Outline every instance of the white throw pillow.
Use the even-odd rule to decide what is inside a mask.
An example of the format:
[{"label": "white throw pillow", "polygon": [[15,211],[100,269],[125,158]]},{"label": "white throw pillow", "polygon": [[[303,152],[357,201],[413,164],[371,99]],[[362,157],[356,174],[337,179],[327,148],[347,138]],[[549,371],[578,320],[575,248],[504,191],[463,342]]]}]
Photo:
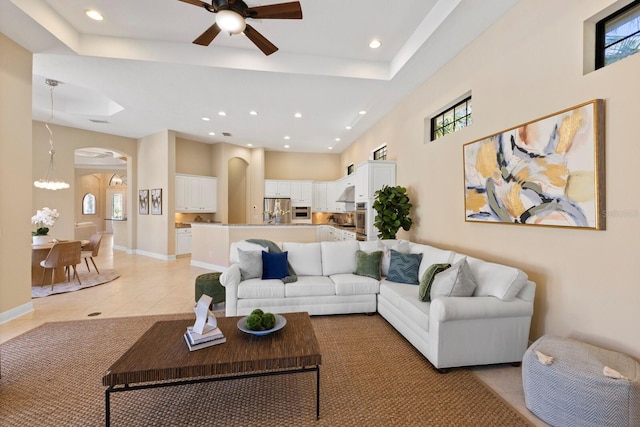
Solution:
[{"label": "white throw pillow", "polygon": [[448,269],[435,275],[431,289],[431,302],[439,297],[468,297],[472,296],[477,284],[467,262],[466,258],[463,258]]},{"label": "white throw pillow", "polygon": [[352,240],[354,241],[346,241],[330,242],[328,241],[320,242],[321,246],[322,260],[322,271],[324,276],[329,276],[335,274],[352,274],[356,269],[356,252],[359,248],[358,241]]},{"label": "white throw pillow", "polygon": [[248,242],[243,240],[244,241],[233,242],[230,247],[230,264],[239,263],[238,248],[246,251],[264,251],[269,252],[268,248],[260,245]]},{"label": "white throw pillow", "polygon": [[297,275],[302,276],[321,276],[323,275],[320,243],[299,243],[285,242],[283,245],[283,250],[288,252],[288,260]]},{"label": "white throw pillow", "polygon": [[523,289],[527,282],[528,276],[523,271],[516,268],[489,262],[476,258],[469,257],[468,261],[470,268],[473,273],[478,285],[474,293],[475,296],[493,296],[505,301],[510,301],[514,300],[519,292]]}]

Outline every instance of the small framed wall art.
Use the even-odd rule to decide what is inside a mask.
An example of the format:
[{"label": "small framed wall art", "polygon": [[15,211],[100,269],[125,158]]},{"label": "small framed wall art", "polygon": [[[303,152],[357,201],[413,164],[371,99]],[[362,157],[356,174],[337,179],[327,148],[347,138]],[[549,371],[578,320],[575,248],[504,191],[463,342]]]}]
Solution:
[{"label": "small framed wall art", "polygon": [[152,189],[151,192],[151,214],[154,215],[161,215],[162,213],[162,189]]},{"label": "small framed wall art", "polygon": [[148,215],[149,213],[149,191],[150,190],[147,189],[143,190],[139,190],[139,214],[144,215]]},{"label": "small framed wall art", "polygon": [[604,129],[604,100],[596,99],[463,145],[465,196],[465,222],[485,222],[601,230],[605,229],[606,210],[605,206]]}]

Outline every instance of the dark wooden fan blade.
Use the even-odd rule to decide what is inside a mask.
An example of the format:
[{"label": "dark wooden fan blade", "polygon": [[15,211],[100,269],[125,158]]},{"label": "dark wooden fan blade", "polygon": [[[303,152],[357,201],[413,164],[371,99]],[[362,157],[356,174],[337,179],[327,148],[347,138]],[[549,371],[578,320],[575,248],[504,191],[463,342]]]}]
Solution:
[{"label": "dark wooden fan blade", "polygon": [[248,17],[259,19],[302,19],[302,9],[299,1],[283,3],[248,8],[247,13]]},{"label": "dark wooden fan blade", "polygon": [[206,8],[211,7],[211,5],[199,0],[178,0],[180,1],[197,6]]},{"label": "dark wooden fan blade", "polygon": [[192,43],[204,46],[208,46],[213,40],[220,32],[221,30],[215,22],[211,27],[210,27],[196,39]]},{"label": "dark wooden fan blade", "polygon": [[279,49],[274,45],[261,34],[247,23],[244,33],[265,55],[269,55],[277,51]]}]

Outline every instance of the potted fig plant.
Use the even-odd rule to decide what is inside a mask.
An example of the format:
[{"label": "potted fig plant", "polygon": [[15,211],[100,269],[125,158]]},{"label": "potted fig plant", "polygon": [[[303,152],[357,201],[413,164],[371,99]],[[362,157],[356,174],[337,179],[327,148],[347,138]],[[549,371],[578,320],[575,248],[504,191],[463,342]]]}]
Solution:
[{"label": "potted fig plant", "polygon": [[374,221],[374,226],[379,230],[378,237],[381,239],[395,239],[398,231],[401,228],[408,232],[412,225],[412,220],[409,216],[409,212],[412,207],[406,188],[401,186],[385,186],[375,192],[375,200],[373,204],[373,209],[377,212]]}]

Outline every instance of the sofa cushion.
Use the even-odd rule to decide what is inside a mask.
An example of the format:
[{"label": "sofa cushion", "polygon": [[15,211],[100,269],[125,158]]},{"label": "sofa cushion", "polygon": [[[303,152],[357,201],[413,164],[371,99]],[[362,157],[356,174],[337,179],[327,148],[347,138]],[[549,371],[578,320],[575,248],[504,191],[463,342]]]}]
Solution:
[{"label": "sofa cushion", "polygon": [[382,251],[384,252],[386,248],[379,240],[374,240],[370,241],[359,241],[359,249],[364,252],[369,253],[377,251]]},{"label": "sofa cushion", "polygon": [[429,266],[421,277],[420,281],[418,294],[420,301],[426,302],[431,300],[431,288],[435,277],[438,273],[442,272],[452,266],[448,263],[439,263],[437,264],[433,264]]},{"label": "sofa cushion", "polygon": [[389,269],[389,273],[387,279],[394,282],[413,284],[417,285],[419,283],[418,278],[418,274],[420,263],[422,258],[422,254],[415,254],[401,253],[391,248],[391,256]]},{"label": "sofa cushion", "polygon": [[239,258],[237,250],[240,249],[247,251],[263,251],[263,250],[268,252],[268,248],[260,245],[248,242],[243,240],[241,241],[233,242],[230,247],[230,262],[231,264],[235,263],[239,263]]},{"label": "sofa cushion", "polygon": [[300,297],[323,296],[330,296],[336,294],[336,288],[334,282],[329,277],[323,276],[298,276],[298,280],[295,282],[285,284],[285,297]]},{"label": "sofa cushion", "polygon": [[238,298],[242,299],[247,298],[285,298],[285,285],[282,280],[276,279],[269,280],[255,279],[250,279],[245,281],[240,282],[238,286]]},{"label": "sofa cushion", "polygon": [[262,279],[266,280],[271,279],[282,279],[288,275],[288,254],[286,251],[281,253],[277,253],[261,252],[263,265]]},{"label": "sofa cushion", "polygon": [[411,243],[409,253],[422,253],[423,257],[419,268],[418,277],[422,278],[428,267],[434,264],[442,264],[446,263],[450,264],[454,263],[455,252],[449,250],[445,250],[425,244]]},{"label": "sofa cushion", "polygon": [[352,295],[375,294],[379,292],[379,280],[364,276],[360,276],[350,273],[346,274],[337,274],[329,276],[334,283],[336,291],[336,295]]},{"label": "sofa cushion", "polygon": [[241,276],[241,280],[246,280],[256,278],[261,278],[263,270],[262,253],[264,251],[247,251],[240,249],[238,249],[239,264]]},{"label": "sofa cushion", "polygon": [[466,257],[454,264],[448,269],[436,275],[431,288],[431,300],[441,297],[467,297],[472,296],[477,284],[470,269]]},{"label": "sofa cushion", "polygon": [[321,249],[319,242],[309,243],[304,243],[286,242],[282,244],[283,250],[288,252],[288,260],[298,276],[323,276],[322,266]]},{"label": "sofa cushion", "polygon": [[359,249],[356,253],[356,269],[354,274],[373,278],[380,281],[381,275],[381,268],[380,266],[383,253],[382,251],[376,251],[369,253],[367,253]]},{"label": "sofa cushion", "polygon": [[421,302],[418,298],[418,286],[401,283],[391,282],[383,279],[380,283],[380,296],[382,296],[410,319],[410,328],[418,334],[422,331],[429,331],[429,317],[431,302]]},{"label": "sofa cushion", "polygon": [[478,286],[474,292],[474,296],[492,296],[505,301],[513,301],[527,283],[528,277],[524,272],[516,268],[481,260],[476,258],[468,257],[469,266],[476,279]]},{"label": "sofa cushion", "polygon": [[336,241],[332,242],[326,241],[320,242],[321,246],[322,264],[322,275],[326,276],[330,276],[334,274],[343,274],[347,273],[352,274],[356,268],[356,258],[355,253],[359,248],[358,241],[353,240],[351,241]]}]

